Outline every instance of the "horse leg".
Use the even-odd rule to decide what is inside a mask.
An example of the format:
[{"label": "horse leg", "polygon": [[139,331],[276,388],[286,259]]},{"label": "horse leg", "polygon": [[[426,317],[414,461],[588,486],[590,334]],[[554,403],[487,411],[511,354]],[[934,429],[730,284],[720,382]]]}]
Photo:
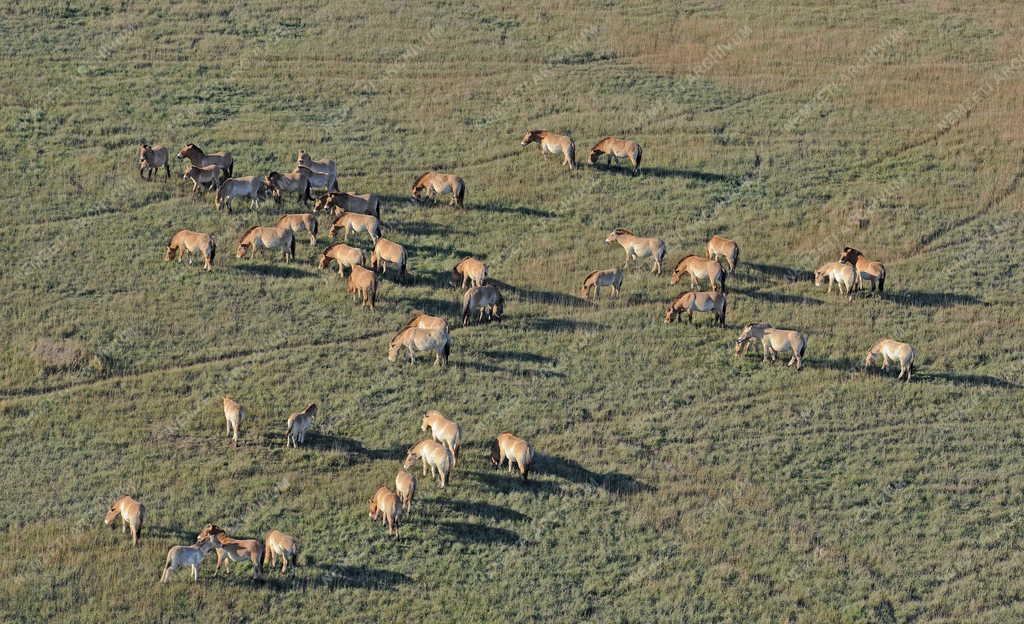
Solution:
[{"label": "horse leg", "polygon": [[198,574],[199,568],[198,564],[192,564],[191,569],[192,567],[192,572],[193,580],[194,582],[198,582]]}]

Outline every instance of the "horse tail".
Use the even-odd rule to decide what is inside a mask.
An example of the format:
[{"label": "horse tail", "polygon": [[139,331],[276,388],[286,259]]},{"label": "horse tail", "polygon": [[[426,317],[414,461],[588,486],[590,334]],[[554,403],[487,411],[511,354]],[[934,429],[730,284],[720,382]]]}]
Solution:
[{"label": "horse tail", "polygon": [[210,240],[209,261],[212,266],[215,260],[216,250],[216,242],[215,240],[211,235]]},{"label": "horse tail", "polygon": [[260,555],[259,568],[261,570],[265,567],[266,561],[270,559],[271,555],[271,546],[269,540],[265,542],[265,543]]},{"label": "horse tail", "polygon": [[305,188],[303,193],[304,197],[304,200],[309,201],[313,200],[311,193],[311,185],[307,177]]},{"label": "horse tail", "polygon": [[806,336],[800,333],[800,343],[798,355],[802,360],[804,356],[807,341]]},{"label": "horse tail", "polygon": [[642,147],[637,143],[637,149],[635,154],[634,171],[633,170],[634,175],[639,173],[642,157]]},{"label": "horse tail", "polygon": [[318,221],[315,216],[312,219],[311,233],[314,238],[318,236],[319,230]]},{"label": "horse tail", "polygon": [[451,349],[452,341],[450,336],[446,336],[446,340],[445,344],[443,348],[443,356],[446,363],[450,355]]},{"label": "horse tail", "polygon": [[571,138],[569,142],[568,152],[567,156],[569,161],[570,169],[576,169],[576,156],[575,143]]},{"label": "horse tail", "polygon": [[739,245],[735,245],[733,249],[733,254],[732,252],[731,260],[732,270],[735,271],[739,261],[740,253]]},{"label": "horse tail", "polygon": [[886,275],[885,269],[883,266],[879,276],[878,285],[878,290],[880,294],[884,291],[884,286]]},{"label": "horse tail", "polygon": [[726,280],[728,273],[724,269],[720,269],[719,282],[722,293],[725,293],[726,289]]},{"label": "horse tail", "polygon": [[465,187],[464,181],[460,180],[457,191],[456,196],[457,205],[460,207],[464,207]]},{"label": "horse tail", "polygon": [[[722,303],[722,308],[720,322],[721,327],[725,327],[725,322],[727,310],[727,300],[723,295]],[[724,295],[724,284],[723,286],[723,293]]]},{"label": "horse tail", "polygon": [[293,261],[295,258],[295,237],[293,233],[290,238],[289,245],[289,253]]},{"label": "horse tail", "polygon": [[468,296],[469,291],[466,292],[468,293],[464,296],[462,310],[463,322],[464,326],[467,322],[469,317],[471,304],[471,298],[472,297]]}]

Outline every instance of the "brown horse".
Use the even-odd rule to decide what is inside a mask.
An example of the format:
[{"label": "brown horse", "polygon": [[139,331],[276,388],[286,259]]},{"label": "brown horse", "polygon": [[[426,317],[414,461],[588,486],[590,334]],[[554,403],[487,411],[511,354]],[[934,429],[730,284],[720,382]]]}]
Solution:
[{"label": "brown horse", "polygon": [[365,261],[365,256],[363,250],[341,243],[336,243],[329,246],[323,251],[319,261],[319,269],[327,269],[333,259],[337,262],[339,276],[344,276],[344,269],[347,267],[362,266]]},{"label": "brown horse", "polygon": [[585,278],[580,291],[580,296],[585,299],[589,299],[590,294],[594,293],[595,299],[600,297],[600,287],[606,286],[611,288],[612,297],[618,297],[621,288],[623,276],[623,270],[620,268],[600,270],[591,273]]},{"label": "brown horse", "polygon": [[466,190],[464,180],[459,176],[432,171],[428,171],[420,176],[413,185],[411,193],[413,201],[420,202],[424,200],[423,192],[436,202],[439,195],[446,193],[452,193],[451,205],[458,207],[464,207],[465,191]]},{"label": "brown horse", "polygon": [[233,176],[233,169],[234,161],[232,155],[228,152],[206,153],[193,143],[189,143],[178,152],[177,156],[178,160],[188,158],[193,165],[199,167],[203,167],[211,165],[217,165],[222,171],[225,179]]},{"label": "brown horse", "polygon": [[396,362],[400,353],[405,352],[411,364],[415,362],[415,354],[423,352],[435,352],[435,366],[443,367],[447,365],[452,345],[452,341],[448,332],[443,329],[424,329],[417,327],[405,327],[396,334],[390,341],[387,358],[389,362]]},{"label": "brown horse", "polygon": [[117,518],[121,519],[122,532],[127,532],[130,528],[133,544],[138,545],[141,539],[142,526],[145,518],[145,508],[143,504],[128,496],[122,496],[114,501],[105,516],[104,524],[114,529],[114,522]]},{"label": "brown horse", "polygon": [[304,206],[308,206],[308,201],[312,198],[310,194],[310,185],[306,169],[299,168],[295,171],[284,174],[272,170],[264,179],[265,186],[270,189],[276,205],[280,205],[283,201],[283,193],[287,192],[295,194],[297,198]]},{"label": "brown horse", "polygon": [[711,259],[725,258],[729,272],[735,272],[738,263],[740,251],[738,244],[734,241],[717,235],[713,235],[707,244],[706,251],[706,258]]},{"label": "brown horse", "polygon": [[466,288],[467,282],[474,286],[482,286],[487,277],[488,266],[477,258],[467,257],[456,264],[452,271],[450,282],[452,286],[458,286],[459,280],[461,280],[462,288]]},{"label": "brown horse", "polygon": [[217,552],[217,563],[215,575],[218,573],[223,562],[226,571],[230,561],[250,561],[253,565],[253,578],[258,579],[262,573],[264,550],[260,541],[255,539],[235,539],[228,536],[221,528],[214,524],[209,524],[197,535],[197,543],[207,539],[212,539]]},{"label": "brown horse", "polygon": [[548,154],[563,154],[563,163],[573,170],[577,168],[575,156],[575,143],[569,136],[557,134],[544,130],[529,130],[522,138],[521,143],[523,147],[535,142],[539,143],[542,156],[546,158]]},{"label": "brown horse", "polygon": [[396,269],[399,279],[406,277],[408,265],[408,261],[406,249],[401,245],[384,238],[377,238],[374,248],[370,256],[370,267],[378,271],[382,274],[386,273],[388,263],[392,263]]},{"label": "brown horse", "polygon": [[282,561],[281,574],[286,573],[290,564],[291,567],[297,567],[297,558],[299,547],[297,540],[293,537],[277,530],[271,530],[265,537],[264,563],[269,565],[273,570],[276,566],[276,561],[279,556]]},{"label": "brown horse", "polygon": [[255,256],[257,250],[264,249],[280,249],[286,262],[295,259],[295,237],[291,229],[286,227],[265,227],[253,226],[243,233],[236,248],[236,258],[243,258],[251,249],[250,258]]},{"label": "brown horse", "polygon": [[381,218],[382,202],[381,198],[375,194],[358,194],[336,191],[331,191],[320,196],[315,200],[314,213],[330,210],[336,217],[346,213],[355,213],[375,216],[378,220]]},{"label": "brown horse", "polygon": [[882,263],[868,260],[859,250],[849,247],[845,247],[838,261],[854,265],[857,270],[857,289],[862,288],[863,281],[867,280],[871,282],[871,291],[875,291],[876,285],[880,294],[884,292],[884,285],[886,277],[886,269]]},{"label": "brown horse", "polygon": [[482,286],[469,288],[463,295],[462,313],[464,326],[468,325],[470,318],[475,317],[477,321],[482,322],[486,316],[487,320],[502,320],[504,312],[504,300],[499,290],[490,283]]},{"label": "brown horse", "polygon": [[[355,296],[357,300],[361,297],[362,305],[374,310],[378,285],[377,275],[375,271],[367,269],[359,265],[352,265],[346,288],[346,292]],[[339,265],[339,273],[341,268]]]},{"label": "brown horse", "polygon": [[168,151],[166,147],[159,145],[152,146],[144,143],[140,144],[139,155],[139,172],[140,178],[146,179],[143,172],[148,172],[148,179],[152,180],[154,172],[158,172],[159,168],[164,167],[166,174],[166,179],[171,177],[169,164]]},{"label": "brown horse", "polygon": [[385,486],[381,486],[375,493],[369,502],[369,517],[375,522],[380,515],[382,524],[387,526],[389,535],[399,538],[399,522],[403,507],[397,495]]},{"label": "brown horse", "polygon": [[666,246],[663,240],[652,237],[638,237],[630,230],[623,228],[616,228],[606,238],[605,243],[618,242],[623,248],[626,254],[626,262],[622,268],[626,268],[631,260],[635,260],[639,263],[643,258],[650,257],[653,262],[652,272],[661,274],[662,266],[666,251]]},{"label": "brown horse", "polygon": [[276,227],[280,228],[284,227],[292,230],[294,236],[302,232],[308,233],[309,237],[309,243],[312,247],[316,245],[316,237],[318,233],[318,222],[315,216],[309,213],[294,213],[282,215],[276,223]]},{"label": "brown horse", "polygon": [[591,150],[588,160],[589,164],[594,165],[602,155],[607,155],[608,164],[611,165],[613,159],[628,158],[633,167],[632,172],[634,176],[638,174],[642,157],[642,148],[636,141],[611,137],[604,137]]},{"label": "brown horse", "polygon": [[205,191],[213,189],[218,189],[222,180],[222,171],[218,165],[211,165],[203,166],[189,165],[186,169],[182,177],[183,180],[189,180],[193,181],[192,199],[195,200],[201,189]]},{"label": "brown horse", "polygon": [[498,435],[496,439],[491,443],[489,457],[492,465],[496,468],[500,468],[507,459],[508,465],[508,472],[512,473],[514,461],[517,465],[523,481],[528,481],[528,475],[533,466],[535,454],[533,448],[524,440],[508,432],[504,432]]},{"label": "brown horse", "polygon": [[311,175],[309,176],[312,186],[319,188],[324,188],[330,191],[339,189],[337,182],[337,166],[334,160],[326,160],[318,161],[311,158],[307,152],[299,151],[297,157],[296,164],[297,168],[304,168],[308,170]]},{"label": "brown horse", "polygon": [[665,323],[671,323],[679,318],[682,312],[687,312],[688,323],[692,323],[692,312],[714,312],[716,321],[721,327],[725,327],[725,321],[727,305],[726,295],[718,290],[711,292],[684,292],[671,302],[666,311],[664,318]]},{"label": "brown horse", "polygon": [[206,271],[211,271],[216,252],[216,243],[213,236],[205,233],[196,232],[189,230],[181,230],[172,236],[166,247],[164,259],[170,261],[176,258],[180,262],[187,251],[190,265],[192,264],[194,255],[197,251],[202,255]]},{"label": "brown horse", "polygon": [[726,273],[717,260],[701,258],[695,255],[688,255],[679,261],[675,267],[671,279],[671,284],[676,285],[684,275],[689,274],[692,288],[697,288],[700,279],[707,279],[713,291],[725,291],[725,285]]}]

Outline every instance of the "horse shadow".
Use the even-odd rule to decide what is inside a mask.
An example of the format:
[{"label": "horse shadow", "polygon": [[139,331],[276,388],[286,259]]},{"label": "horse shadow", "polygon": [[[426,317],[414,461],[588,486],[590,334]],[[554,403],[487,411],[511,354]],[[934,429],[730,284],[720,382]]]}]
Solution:
[{"label": "horse shadow", "polygon": [[[177,542],[182,544],[195,542],[196,532],[192,532],[180,527],[168,527],[146,524],[143,527],[140,537],[143,541],[148,537],[164,537],[173,539]],[[120,531],[119,525],[115,525],[118,531]]]},{"label": "horse shadow", "polygon": [[408,221],[394,224],[389,228],[407,235],[421,236],[440,235],[448,235],[460,233],[460,230],[425,221]]},{"label": "horse shadow", "polygon": [[[673,178],[697,180],[703,182],[726,182],[732,184],[739,184],[741,178],[739,176],[684,169],[674,169],[662,167],[647,167],[641,166],[640,175],[661,178]],[[624,174],[631,175],[631,168],[621,167],[620,168]],[[610,167],[606,165],[602,167],[606,170],[614,169],[614,166]]]},{"label": "horse shadow", "polygon": [[930,372],[912,376],[912,379],[920,379],[925,381],[934,380],[940,380],[960,385],[980,387],[987,387],[1003,389],[1020,389],[1022,386],[1013,382],[999,378],[987,375],[962,374],[943,372]]},{"label": "horse shadow", "polygon": [[271,264],[243,264],[235,266],[236,270],[243,272],[266,277],[293,278],[301,278],[311,276],[308,272],[288,266]]},{"label": "horse shadow", "polygon": [[509,475],[506,468],[492,469],[470,472],[466,475],[493,491],[505,494],[513,492],[528,491],[541,492],[554,495],[561,494],[562,488],[555,481],[532,479],[524,482],[516,471]]},{"label": "horse shadow", "polygon": [[343,452],[349,454],[362,456],[367,460],[400,460],[405,457],[406,447],[401,445],[395,445],[389,448],[373,449],[366,448],[359,440],[335,435],[331,433],[323,433],[310,431],[304,446],[313,449]]},{"label": "horse shadow", "polygon": [[775,279],[791,282],[802,281],[810,281],[814,279],[814,273],[811,271],[776,265],[764,264],[740,261],[740,269],[744,265]]},{"label": "horse shadow", "polygon": [[439,289],[450,288],[451,270],[428,269],[420,268],[414,274],[410,273],[416,283],[427,285]]},{"label": "horse shadow", "polygon": [[499,522],[504,521],[511,521],[515,522],[532,520],[529,516],[509,508],[481,502],[453,499],[438,498],[430,502],[454,512],[469,516],[477,516]]},{"label": "horse shadow", "polygon": [[300,578],[294,580],[292,586],[296,584],[317,586],[334,587],[340,586],[345,587],[372,590],[392,590],[401,585],[414,582],[412,578],[402,573],[383,569],[377,569],[366,566],[349,566],[338,564],[315,564],[307,566],[317,570],[321,573],[308,579]]},{"label": "horse shadow", "polygon": [[654,304],[667,304],[667,299],[656,299],[651,297],[646,293],[634,293],[629,295],[626,301],[627,305],[632,306],[640,306]]},{"label": "horse shadow", "polygon": [[[849,358],[832,358],[812,359],[808,358],[803,361],[806,368],[807,366],[840,372],[848,373],[862,371],[863,361],[858,362],[857,360]],[[778,358],[782,359],[786,354],[780,354]],[[786,361],[789,361],[787,356]]]},{"label": "horse shadow", "polygon": [[550,474],[575,483],[599,487],[612,494],[622,494],[629,495],[641,492],[653,492],[655,488],[626,474],[617,472],[599,473],[591,471],[575,461],[551,455],[539,455],[537,461],[537,469],[539,473]]},{"label": "horse shadow", "polygon": [[553,218],[557,215],[552,212],[523,206],[509,207],[496,204],[481,205],[480,210],[509,214],[515,214],[523,216],[543,218]]},{"label": "horse shadow", "polygon": [[457,368],[470,369],[488,373],[502,373],[512,375],[523,375],[538,376],[548,378],[565,378],[567,374],[556,371],[529,369],[510,369],[481,362],[471,361],[463,361],[453,362],[449,361],[449,366],[453,366]]},{"label": "horse shadow", "polygon": [[532,353],[525,352],[502,350],[481,351],[481,354],[492,359],[503,360],[510,359],[523,362],[528,362],[542,364],[553,364],[557,361],[553,358]]},{"label": "horse shadow", "polygon": [[444,521],[437,524],[442,534],[446,534],[456,541],[463,543],[516,545],[520,540],[518,534],[509,530],[492,526],[464,522]]},{"label": "horse shadow", "polygon": [[802,295],[792,295],[752,289],[745,289],[732,287],[729,291],[731,293],[737,293],[751,298],[774,303],[791,303],[805,305],[823,305],[823,301]]},{"label": "horse shadow", "polygon": [[889,291],[881,295],[898,304],[920,307],[947,307],[955,305],[985,305],[984,301],[974,296],[955,293],[944,293],[913,291]]},{"label": "horse shadow", "polygon": [[461,305],[457,302],[453,300],[446,300],[429,297],[404,297],[403,302],[412,306],[413,309],[435,316],[439,316],[445,318],[454,317],[461,318]]},{"label": "horse shadow", "polygon": [[552,332],[569,332],[578,330],[591,331],[603,330],[606,326],[598,323],[587,321],[580,321],[567,319],[547,318],[530,317],[517,320],[519,324],[527,329]]},{"label": "horse shadow", "polygon": [[549,305],[584,308],[591,308],[593,304],[586,300],[571,294],[529,289],[512,285],[499,280],[489,279],[490,283],[502,290],[508,292],[525,301]]},{"label": "horse shadow", "polygon": [[410,253],[411,257],[439,256],[462,257],[474,256],[472,252],[454,247],[450,246],[441,246],[421,244],[405,243],[404,245]]}]

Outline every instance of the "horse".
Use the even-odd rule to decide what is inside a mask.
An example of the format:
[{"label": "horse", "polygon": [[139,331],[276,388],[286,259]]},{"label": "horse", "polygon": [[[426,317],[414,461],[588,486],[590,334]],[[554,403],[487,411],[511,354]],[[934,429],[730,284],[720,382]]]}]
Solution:
[{"label": "horse", "polygon": [[852,301],[853,292],[857,284],[857,272],[853,265],[836,261],[827,263],[819,267],[814,274],[815,286],[819,288],[827,279],[828,283],[827,293],[830,294],[832,289],[833,283],[837,283],[840,294],[847,296],[848,301]]},{"label": "horse", "polygon": [[375,493],[369,502],[369,516],[374,522],[381,515],[381,524],[388,526],[388,534],[399,538],[399,522],[402,511],[402,507],[397,495],[385,486],[381,486]]},{"label": "horse", "polygon": [[686,292],[681,294],[669,304],[664,316],[664,323],[671,323],[679,318],[682,312],[686,311],[688,323],[692,323],[692,312],[713,312],[720,327],[724,327],[727,307],[726,293],[718,291],[711,292]]},{"label": "horse", "polygon": [[267,190],[263,178],[256,176],[245,176],[241,177],[224,179],[217,190],[215,206],[218,210],[224,208],[230,213],[232,200],[237,197],[250,197],[250,209],[258,209],[260,200]]},{"label": "horse", "polygon": [[295,176],[302,175],[307,179],[310,189],[323,189],[329,192],[337,189],[337,181],[331,174],[318,172],[303,166],[299,166],[287,175]]},{"label": "horse", "polygon": [[169,582],[171,573],[178,568],[191,567],[194,582],[198,581],[199,567],[207,553],[215,547],[214,539],[200,540],[191,546],[174,546],[169,549],[166,559],[165,567],[161,576],[161,583]]},{"label": "horse", "polygon": [[168,151],[166,147],[159,145],[152,146],[142,142],[139,149],[139,172],[140,178],[145,179],[144,172],[148,174],[148,179],[152,180],[154,173],[158,171],[161,167],[164,167],[167,179],[171,176],[169,164]]},{"label": "horse", "polygon": [[401,501],[403,510],[403,514],[407,514],[411,509],[412,504],[416,489],[416,481],[415,476],[404,469],[400,469],[395,478],[396,492]]},{"label": "horse", "polygon": [[886,270],[882,263],[868,260],[860,251],[850,247],[845,247],[838,261],[856,266],[858,276],[856,289],[862,288],[863,281],[867,280],[871,282],[871,291],[874,292],[876,285],[880,294],[884,292],[884,285],[886,277]]},{"label": "horse", "polygon": [[197,535],[197,541],[208,539],[212,541],[217,552],[217,562],[215,575],[219,573],[222,563],[227,571],[229,562],[250,561],[253,565],[253,579],[258,579],[262,573],[264,549],[259,540],[253,539],[235,539],[228,536],[223,529],[214,524],[209,524]]},{"label": "horse", "polygon": [[724,258],[729,272],[735,272],[739,260],[740,250],[738,244],[734,241],[717,235],[713,235],[707,244],[706,251],[706,258],[711,259],[715,259]]},{"label": "horse", "polygon": [[448,447],[432,439],[426,439],[419,442],[410,448],[402,466],[407,470],[413,466],[418,459],[422,463],[422,476],[427,477],[427,471],[429,466],[432,481],[436,474],[443,489],[450,481],[450,474],[454,463],[454,459]]},{"label": "horse", "polygon": [[293,537],[277,530],[272,530],[266,534],[264,542],[264,563],[269,563],[271,571],[276,568],[276,562],[278,557],[282,559],[281,574],[285,574],[290,564],[292,568],[297,567],[297,558],[299,547],[297,540]]},{"label": "horse", "polygon": [[489,457],[493,468],[500,469],[504,461],[508,460],[508,471],[511,475],[514,461],[517,465],[523,481],[528,481],[528,475],[533,466],[535,455],[533,448],[524,440],[507,431],[498,435],[496,439],[491,443]]},{"label": "horse", "polygon": [[291,446],[295,448],[300,444],[304,444],[305,434],[312,426],[314,418],[317,412],[317,405],[314,403],[309,403],[302,411],[291,414],[287,419],[286,440],[286,447]]},{"label": "horse", "polygon": [[485,263],[477,259],[468,256],[456,264],[452,271],[450,282],[452,286],[457,286],[460,279],[462,283],[462,288],[466,288],[467,281],[473,286],[482,286],[486,280],[488,268]]},{"label": "horse", "polygon": [[314,212],[331,210],[336,217],[348,212],[375,216],[378,220],[381,218],[382,202],[379,196],[375,194],[356,194],[336,191],[326,193],[317,198],[314,204]]},{"label": "horse", "polygon": [[754,323],[744,327],[735,344],[735,355],[745,355],[752,341],[758,340],[762,343],[763,362],[775,361],[777,353],[789,351],[793,354],[786,366],[795,365],[797,371],[802,370],[802,359],[804,355],[807,343],[807,336],[795,330],[776,329],[769,323]]},{"label": "horse", "polygon": [[381,235],[381,225],[379,219],[371,215],[360,214],[356,213],[342,212],[334,221],[329,231],[330,238],[335,238],[339,230],[344,231],[344,236],[343,240],[347,242],[347,239],[350,232],[354,233],[365,232],[369,235],[372,241],[376,244]]},{"label": "horse", "polygon": [[421,195],[424,191],[436,203],[439,195],[446,193],[452,193],[450,205],[460,208],[464,208],[465,192],[466,188],[463,178],[452,174],[441,173],[436,171],[427,171],[416,180],[412,188],[411,195],[414,202],[422,202],[425,198]]},{"label": "horse", "polygon": [[605,243],[618,242],[626,252],[626,262],[622,268],[626,268],[631,260],[637,260],[638,264],[641,258],[651,257],[654,264],[651,272],[661,275],[662,265],[666,251],[664,240],[652,237],[646,238],[635,236],[632,231],[624,228],[616,228],[606,238]]},{"label": "horse", "polygon": [[227,435],[232,436],[234,446],[237,446],[241,421],[246,415],[243,407],[229,396],[223,396],[223,408],[226,421],[226,429]]},{"label": "horse", "polygon": [[632,172],[633,177],[639,173],[642,156],[641,146],[636,141],[611,137],[604,137],[591,150],[588,160],[590,165],[596,164],[601,155],[608,155],[608,165],[611,165],[613,159],[628,158],[633,167]]},{"label": "horse", "polygon": [[593,271],[584,279],[583,284],[580,290],[580,296],[584,299],[589,299],[591,293],[594,294],[595,299],[599,298],[601,286],[611,287],[612,297],[618,297],[620,292],[623,276],[623,272],[621,268],[610,269]]},{"label": "horse", "polygon": [[264,179],[264,183],[272,192],[276,204],[280,205],[283,200],[282,193],[286,192],[296,194],[297,198],[304,206],[308,206],[308,201],[312,198],[310,194],[310,186],[307,171],[300,168],[294,171],[284,174],[274,171],[269,172]]},{"label": "horse", "polygon": [[222,180],[222,169],[215,164],[205,166],[189,165],[183,174],[182,179],[191,180],[193,184],[192,195],[193,202],[199,193],[201,188],[205,190],[218,189]]},{"label": "horse", "polygon": [[[351,265],[350,274],[347,281],[346,292],[355,296],[358,301],[361,297],[362,306],[367,307],[371,309],[375,309],[376,296],[378,285],[377,275],[375,271],[367,269],[359,265]],[[341,271],[341,267],[339,263],[339,274]]]},{"label": "horse", "polygon": [[316,245],[316,237],[318,233],[318,222],[315,216],[309,213],[291,213],[282,215],[276,223],[276,228],[289,228],[295,236],[302,232],[307,232],[309,235],[309,243],[312,247]]},{"label": "horse", "polygon": [[910,344],[896,341],[887,337],[876,342],[867,353],[864,363],[865,369],[873,364],[877,356],[882,355],[882,371],[887,370],[890,362],[898,362],[901,367],[897,379],[904,378],[909,383],[914,367],[914,362],[916,358],[916,351]]},{"label": "horse", "polygon": [[375,242],[374,248],[370,256],[370,267],[374,270],[378,271],[383,275],[386,271],[388,262],[394,263],[399,278],[405,278],[408,267],[407,252],[403,246],[387,239],[383,238],[378,238]]},{"label": "horse", "polygon": [[414,363],[416,353],[432,351],[436,354],[434,365],[446,367],[452,344],[452,340],[448,332],[440,329],[422,329],[418,327],[406,327],[399,331],[390,341],[388,353],[388,359],[391,363],[396,361],[399,353],[403,348],[407,352],[410,363]]},{"label": "horse", "polygon": [[336,243],[329,246],[322,252],[319,263],[319,269],[326,269],[332,260],[336,261],[338,265],[338,272],[339,276],[344,276],[344,267],[362,266],[365,261],[365,255],[362,249],[349,246],[343,243]]},{"label": "horse", "polygon": [[171,261],[176,257],[179,263],[187,252],[190,266],[193,262],[194,255],[197,251],[202,255],[205,269],[210,272],[216,253],[216,242],[213,236],[205,233],[196,232],[189,230],[180,230],[171,237],[165,249],[164,261]]},{"label": "horse", "polygon": [[485,314],[488,321],[494,320],[501,321],[504,313],[504,301],[502,295],[495,286],[489,284],[470,288],[463,294],[462,307],[463,326],[468,325],[471,316],[476,316],[478,322],[483,322]]},{"label": "horse", "polygon": [[520,146],[524,147],[534,142],[539,143],[541,154],[546,159],[548,154],[563,154],[563,163],[573,170],[577,168],[575,156],[575,143],[569,136],[556,134],[545,130],[530,130],[523,136]]},{"label": "horse", "polygon": [[114,522],[119,516],[121,520],[122,532],[126,532],[130,529],[133,545],[138,545],[141,540],[141,533],[146,511],[143,504],[128,496],[121,496],[112,503],[104,518],[104,524],[114,529]]},{"label": "horse", "polygon": [[337,169],[336,162],[332,160],[315,161],[306,152],[299,150],[296,162],[297,167],[305,168],[311,172],[316,181],[311,180],[311,184],[317,188],[325,188],[328,190],[338,190],[337,177]]},{"label": "horse", "polygon": [[449,326],[447,321],[443,318],[430,315],[418,311],[406,324],[403,329],[413,327],[429,330],[441,330],[448,334]]},{"label": "horse", "polygon": [[701,258],[695,255],[687,255],[678,262],[673,271],[670,283],[675,286],[684,274],[689,274],[691,282],[691,288],[697,288],[700,279],[708,279],[712,291],[725,291],[725,285],[726,273],[717,260]]},{"label": "horse", "polygon": [[444,444],[451,454],[453,467],[455,466],[461,445],[462,434],[461,427],[456,423],[448,419],[436,410],[428,410],[422,420],[421,425],[421,431],[426,431],[429,427],[433,439],[437,442]]},{"label": "horse", "polygon": [[281,249],[286,262],[295,259],[295,238],[291,229],[280,227],[264,227],[254,226],[245,231],[240,239],[236,249],[236,258],[243,258],[251,248],[250,258],[254,257],[257,249]]},{"label": "horse", "polygon": [[177,159],[189,159],[193,166],[204,167],[211,165],[215,165],[219,167],[223,173],[225,179],[232,176],[233,172],[234,159],[229,152],[204,153],[202,149],[190,142],[177,153]]}]

